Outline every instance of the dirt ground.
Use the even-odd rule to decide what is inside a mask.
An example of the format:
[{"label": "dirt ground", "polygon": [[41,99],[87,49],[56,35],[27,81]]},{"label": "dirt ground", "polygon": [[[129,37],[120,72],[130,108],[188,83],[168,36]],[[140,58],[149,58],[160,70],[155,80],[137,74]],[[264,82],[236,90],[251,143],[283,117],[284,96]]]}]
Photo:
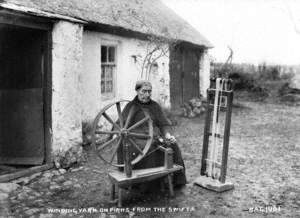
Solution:
[{"label": "dirt ground", "polygon": [[[300,106],[257,102],[243,101],[238,102],[233,109],[230,142],[227,179],[234,183],[234,190],[222,193],[217,193],[195,186],[193,182],[200,174],[201,155],[204,125],[204,115],[198,118],[188,119],[180,117],[176,117],[178,124],[174,128],[174,133],[180,145],[186,165],[188,183],[184,188],[175,191],[175,197],[169,198],[167,190],[163,193],[143,194],[126,192],[125,196],[123,212],[117,210],[114,204],[109,203],[110,184],[107,175],[108,167],[87,148],[87,162],[78,168],[74,168],[65,172],[53,170],[37,175],[28,183],[21,184],[19,188],[10,195],[10,200],[7,204],[8,212],[12,217],[141,217],[255,217],[300,217]],[[107,214],[105,210],[112,210]]]}]

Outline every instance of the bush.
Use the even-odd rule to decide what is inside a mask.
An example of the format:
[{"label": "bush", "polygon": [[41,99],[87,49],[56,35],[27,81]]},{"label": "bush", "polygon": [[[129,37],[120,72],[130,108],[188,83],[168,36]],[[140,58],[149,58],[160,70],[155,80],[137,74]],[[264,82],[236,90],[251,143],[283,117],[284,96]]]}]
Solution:
[{"label": "bush", "polygon": [[285,73],[284,73],[280,75],[280,79],[289,81],[290,83],[291,81],[295,75],[293,72],[287,72]]},{"label": "bush", "polygon": [[228,77],[233,80],[234,89],[239,90],[248,90],[248,91],[254,88],[255,86],[255,79],[252,74],[248,73],[243,73],[233,72],[235,73],[230,73]]},{"label": "bush", "polygon": [[258,71],[259,79],[270,80],[279,80],[280,78],[281,67],[277,65],[269,65],[269,66],[264,63],[258,66]]}]

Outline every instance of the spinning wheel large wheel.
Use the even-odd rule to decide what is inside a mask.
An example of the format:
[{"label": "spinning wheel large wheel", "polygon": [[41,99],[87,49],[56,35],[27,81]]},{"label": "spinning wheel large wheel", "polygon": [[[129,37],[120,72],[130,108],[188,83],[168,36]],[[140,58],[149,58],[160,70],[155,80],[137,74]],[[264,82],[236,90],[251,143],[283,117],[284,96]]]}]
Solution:
[{"label": "spinning wheel large wheel", "polygon": [[[137,106],[131,106],[127,114],[121,111],[125,104],[130,101],[125,100],[121,100],[112,103],[103,108],[98,114],[93,122],[92,133],[92,146],[100,158],[111,165],[118,167],[124,167],[124,161],[120,160],[119,154],[123,152],[123,147],[127,142],[134,154],[131,160],[131,164],[133,165],[137,163],[145,156],[151,145],[153,138],[153,127],[151,119],[148,112]],[[142,119],[135,121],[135,116],[138,111],[142,115]]]}]

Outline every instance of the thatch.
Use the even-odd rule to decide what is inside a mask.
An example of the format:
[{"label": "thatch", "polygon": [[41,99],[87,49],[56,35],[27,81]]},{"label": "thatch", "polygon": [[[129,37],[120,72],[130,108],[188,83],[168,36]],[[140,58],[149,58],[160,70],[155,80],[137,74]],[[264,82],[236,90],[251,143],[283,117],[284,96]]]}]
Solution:
[{"label": "thatch", "polygon": [[141,33],[159,36],[163,36],[167,38],[179,40],[206,47],[212,47],[209,41],[190,25],[165,5],[159,0],[5,0],[5,2],[50,13],[53,13],[86,21],[87,25],[91,23],[96,24],[101,24]]}]

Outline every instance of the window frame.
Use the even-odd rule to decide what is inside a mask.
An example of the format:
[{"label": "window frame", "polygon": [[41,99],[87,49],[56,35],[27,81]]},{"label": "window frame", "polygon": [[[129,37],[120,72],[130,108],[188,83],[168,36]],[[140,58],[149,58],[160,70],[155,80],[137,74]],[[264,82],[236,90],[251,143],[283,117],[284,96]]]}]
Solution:
[{"label": "window frame", "polygon": [[[116,42],[103,41],[100,45],[100,84],[100,91],[102,100],[107,100],[115,97],[116,96],[117,86],[117,81],[118,63],[118,43]],[[102,75],[102,67],[103,65],[110,66],[114,65],[114,69],[112,77],[112,92],[104,92],[104,94],[101,90],[102,90],[101,84],[102,80],[101,73]],[[107,62],[103,63],[102,60],[102,46],[104,46],[108,48],[110,47],[114,47],[114,62]],[[107,59],[108,57],[108,49],[107,51]]]}]

